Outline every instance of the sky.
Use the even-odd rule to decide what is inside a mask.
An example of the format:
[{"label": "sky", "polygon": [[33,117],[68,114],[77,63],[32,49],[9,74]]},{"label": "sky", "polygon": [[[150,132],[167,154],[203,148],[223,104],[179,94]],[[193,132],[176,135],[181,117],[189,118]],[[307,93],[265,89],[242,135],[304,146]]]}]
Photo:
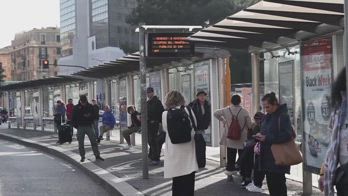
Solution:
[{"label": "sky", "polygon": [[14,39],[14,35],[17,33],[30,30],[34,28],[49,27],[59,27],[59,0],[0,0],[0,48],[10,45],[12,40]]}]

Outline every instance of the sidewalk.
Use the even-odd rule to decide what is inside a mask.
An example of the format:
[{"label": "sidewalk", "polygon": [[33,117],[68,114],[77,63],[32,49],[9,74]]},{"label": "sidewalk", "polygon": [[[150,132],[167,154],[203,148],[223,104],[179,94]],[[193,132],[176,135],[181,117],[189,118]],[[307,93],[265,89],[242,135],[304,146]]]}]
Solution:
[{"label": "sidewalk", "polygon": [[[79,159],[76,137],[71,144],[56,145],[57,135],[51,132],[34,131],[30,130],[8,129],[0,129],[0,136],[13,137],[31,143],[35,143],[46,148],[51,149],[51,151],[56,150],[67,156],[64,157],[73,159],[75,165],[81,165],[90,172],[95,174],[94,177],[99,178],[103,177],[107,175],[109,179],[108,183],[114,184],[114,188],[119,189],[120,195],[138,195],[171,196],[171,179],[163,179],[163,160],[160,166],[149,166],[149,179],[142,179],[142,169],[141,148],[138,146],[130,150],[122,151],[118,141],[102,141],[100,146],[101,156],[106,160],[103,162],[95,162],[88,139],[85,140],[86,156],[88,161],[82,164],[78,163]],[[219,168],[219,163],[215,161],[217,157],[209,157],[207,164],[207,168],[201,171],[196,174],[196,190],[195,195],[200,196],[225,195],[230,195],[233,193],[237,195],[247,196],[252,195],[266,195],[267,189],[264,194],[260,194],[250,193],[239,188],[240,179],[236,176],[234,182],[227,182],[226,177],[223,173],[223,168]],[[288,195],[301,195],[302,185],[296,182],[288,180]],[[319,190],[314,190],[314,195],[320,195]],[[268,186],[263,185],[264,190]]]}]

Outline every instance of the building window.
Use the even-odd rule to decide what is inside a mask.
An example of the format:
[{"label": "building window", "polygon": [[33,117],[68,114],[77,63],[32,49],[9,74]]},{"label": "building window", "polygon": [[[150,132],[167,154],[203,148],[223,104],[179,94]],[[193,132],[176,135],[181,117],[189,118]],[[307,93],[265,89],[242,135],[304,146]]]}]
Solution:
[{"label": "building window", "polygon": [[41,44],[46,44],[46,35],[42,34],[40,37]]},{"label": "building window", "polygon": [[93,40],[91,44],[92,50],[95,50],[95,42]]},{"label": "building window", "polygon": [[40,54],[39,55],[40,59],[47,59],[48,57],[47,52],[47,48],[45,47],[41,47],[39,52]]},{"label": "building window", "polygon": [[57,55],[61,55],[61,48],[56,48]]},{"label": "building window", "polygon": [[56,42],[60,42],[60,35],[56,35]]}]

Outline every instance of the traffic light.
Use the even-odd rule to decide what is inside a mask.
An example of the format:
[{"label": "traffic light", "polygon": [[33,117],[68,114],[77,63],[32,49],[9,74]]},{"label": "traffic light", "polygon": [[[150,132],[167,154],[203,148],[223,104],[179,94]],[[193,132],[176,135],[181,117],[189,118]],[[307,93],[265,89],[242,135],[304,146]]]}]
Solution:
[{"label": "traffic light", "polygon": [[42,61],[43,69],[48,69],[49,67],[49,61],[46,59]]}]

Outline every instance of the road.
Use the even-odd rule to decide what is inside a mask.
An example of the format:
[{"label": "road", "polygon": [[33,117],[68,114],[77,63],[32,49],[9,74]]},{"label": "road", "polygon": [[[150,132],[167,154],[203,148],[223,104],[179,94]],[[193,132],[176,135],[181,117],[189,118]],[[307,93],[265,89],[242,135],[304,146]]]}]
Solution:
[{"label": "road", "polygon": [[96,183],[85,174],[62,160],[45,154],[34,149],[30,148],[6,141],[0,139],[0,195],[3,196],[106,196],[110,195],[102,186]]}]

